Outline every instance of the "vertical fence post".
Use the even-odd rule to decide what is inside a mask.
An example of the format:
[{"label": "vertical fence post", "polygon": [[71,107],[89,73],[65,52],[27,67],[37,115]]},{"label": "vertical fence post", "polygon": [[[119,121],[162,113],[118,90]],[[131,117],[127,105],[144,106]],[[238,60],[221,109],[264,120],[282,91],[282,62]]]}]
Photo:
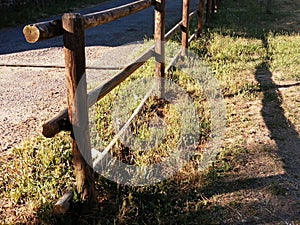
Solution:
[{"label": "vertical fence post", "polygon": [[197,37],[198,39],[201,35],[203,31],[203,27],[204,21],[203,23],[204,15],[204,10],[205,0],[199,0],[199,4],[198,17],[197,32]]},{"label": "vertical fence post", "polygon": [[[66,77],[67,83],[68,107],[68,111],[69,119],[73,127],[71,137],[72,135],[72,151],[76,182],[76,187],[82,201],[92,205],[96,202],[96,193],[94,183],[94,174],[92,169],[86,161],[91,160],[90,142],[89,135],[88,118],[87,93],[85,67],[85,47],[83,21],[82,16],[79,14],[67,13],[69,14],[64,14],[62,19],[63,27],[64,50],[65,54]],[[74,129],[79,129],[80,134],[80,146],[74,135]]]},{"label": "vertical fence post", "polygon": [[165,73],[165,37],[164,39],[165,33],[165,0],[156,0],[155,7],[155,29],[154,33],[155,45],[155,74],[157,78],[157,84],[160,97],[162,97],[164,93],[164,81]]},{"label": "vertical fence post", "polygon": [[190,1],[188,0],[183,0],[182,18],[182,48],[181,55],[183,56],[187,56],[188,43],[189,35],[189,6]]}]

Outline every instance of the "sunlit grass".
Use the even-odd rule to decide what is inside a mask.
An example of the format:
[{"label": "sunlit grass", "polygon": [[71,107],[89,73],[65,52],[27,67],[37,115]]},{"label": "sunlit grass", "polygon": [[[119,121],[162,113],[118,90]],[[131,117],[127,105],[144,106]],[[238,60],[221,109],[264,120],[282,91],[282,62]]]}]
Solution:
[{"label": "sunlit grass", "polygon": [[[259,129],[252,115],[260,113],[260,108],[255,108],[259,112],[252,112],[247,103],[260,104],[263,90],[256,78],[257,67],[265,66],[273,75],[273,79],[293,81],[299,80],[299,42],[299,35],[291,32],[276,31],[277,24],[273,22],[274,17],[285,15],[282,11],[276,12],[272,15],[261,14],[263,11],[254,2],[244,1],[226,1],[213,21],[213,26],[203,35],[202,39],[193,42],[190,47],[209,66],[211,73],[216,77],[224,95],[229,102],[227,106],[227,135],[214,166],[200,173],[197,166],[211,134],[211,117],[208,103],[202,85],[183,71],[177,70],[166,76],[185,90],[193,101],[198,116],[199,130],[199,144],[196,149],[196,154],[191,161],[166,180],[157,184],[143,187],[134,187],[119,185],[102,177],[97,178],[96,185],[101,204],[99,208],[89,212],[81,212],[81,208],[72,208],[70,213],[60,218],[53,217],[51,213],[52,206],[67,188],[73,186],[74,179],[72,170],[70,146],[68,134],[61,135],[53,139],[38,138],[25,143],[23,147],[15,149],[7,161],[2,161],[0,166],[1,198],[4,203],[1,212],[4,223],[30,223],[31,218],[38,218],[49,223],[71,224],[78,221],[83,224],[93,223],[110,224],[211,224],[230,223],[232,210],[223,207],[215,199],[222,195],[222,190],[214,187],[221,180],[229,177],[247,162],[249,152],[253,152],[246,144],[247,135]],[[162,161],[172,153],[176,148],[182,134],[180,116],[177,109],[167,101],[160,101],[155,97],[150,97],[141,112],[133,121],[129,129],[134,138],[127,139],[130,149],[119,140],[110,153],[127,164],[145,166]],[[144,84],[134,82],[140,79],[154,77],[153,60],[142,67],[122,84],[99,102],[92,110],[91,122],[94,126],[91,131],[91,143],[101,150],[107,146],[117,132],[118,122],[124,123],[134,110],[145,93]],[[294,104],[282,103],[287,110],[287,118],[296,123],[298,111]],[[178,44],[171,43],[167,50],[168,54],[173,55],[178,49]],[[123,118],[116,108],[116,103],[127,112]],[[21,211],[12,217],[8,211],[13,209]],[[234,207],[239,204],[237,198],[228,203]],[[292,100],[297,103],[297,98],[293,96]],[[274,9],[280,9],[278,2]],[[165,130],[160,129],[163,123]],[[145,148],[150,143],[151,148]],[[260,150],[267,148],[262,146]]]},{"label": "sunlit grass", "polygon": [[270,66],[272,71],[276,74],[276,78],[282,80],[293,80],[300,81],[300,34],[272,34],[272,33],[268,35],[268,40],[270,59]]},{"label": "sunlit grass", "polygon": [[[70,141],[68,137],[63,135],[60,135],[51,140],[43,138],[42,137],[24,142],[22,147],[15,148],[7,161],[1,161],[0,167],[1,173],[1,178],[0,195],[3,203],[0,209],[2,216],[1,221],[5,224],[9,223],[9,221],[13,223],[20,222],[18,216],[15,218],[9,214],[5,215],[5,204],[9,205],[16,210],[16,214],[19,211],[26,220],[34,216],[36,209],[38,214],[46,208],[49,214],[49,206],[65,192],[69,188],[73,186],[74,181],[71,168],[72,168],[70,145]],[[42,219],[46,215],[41,215]]]}]

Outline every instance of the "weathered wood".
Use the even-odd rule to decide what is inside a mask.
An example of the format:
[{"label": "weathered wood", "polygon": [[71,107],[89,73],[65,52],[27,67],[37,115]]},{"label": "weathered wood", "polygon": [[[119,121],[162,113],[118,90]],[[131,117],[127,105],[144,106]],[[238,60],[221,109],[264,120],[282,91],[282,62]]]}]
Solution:
[{"label": "weathered wood", "polygon": [[72,126],[69,120],[68,115],[68,110],[66,109],[64,109],[56,116],[52,119],[44,124],[43,123],[42,129],[43,127],[42,133],[45,137],[50,138],[54,137],[56,134],[62,131],[70,131],[72,128]]},{"label": "weathered wood", "polygon": [[[88,99],[87,104],[90,108],[94,103],[98,101],[102,98],[113,89],[117,86],[135,71],[141,66],[149,59],[153,56],[153,47],[148,50],[133,63],[129,65],[119,72],[113,77],[104,83],[88,93]],[[43,135],[49,138],[53,137],[61,131],[63,130],[67,130],[65,125],[71,124],[69,123],[68,114],[68,110],[64,108],[59,114],[49,121],[43,125]]]},{"label": "weathered wood", "polygon": [[[150,47],[145,53],[136,60],[136,62],[126,67],[105,83],[93,90],[88,93],[88,107],[91,107],[94,103],[102,98],[109,92],[118,85],[129,76],[145,62],[153,56],[153,51],[154,47]],[[67,109],[63,109],[60,113],[50,120],[43,125],[43,130],[42,132],[45,137],[49,138],[53,137],[57,134],[62,131],[66,131],[70,130],[70,122],[69,122]],[[178,22],[165,36],[165,41],[169,40],[179,31],[181,27],[182,21]],[[196,15],[196,10],[189,14],[189,19]],[[88,67],[86,68],[93,69],[92,67]]]},{"label": "weathered wood", "polygon": [[58,36],[63,35],[62,22],[61,20],[54,20],[52,21],[48,21],[34,24],[28,25],[23,28],[23,33],[27,42],[32,43]]},{"label": "weathered wood", "polygon": [[72,135],[72,148],[73,162],[75,171],[76,183],[76,187],[82,201],[91,205],[95,203],[97,199],[94,181],[94,176],[92,168],[90,167],[88,163],[92,163],[90,142],[88,117],[86,76],[85,71],[85,46],[84,37],[83,20],[81,15],[69,13],[70,14],[64,14],[62,21],[64,31],[63,35],[64,45],[67,84],[68,104],[68,111],[69,121],[71,122],[73,130]]},{"label": "weathered wood", "polygon": [[181,44],[181,50],[182,50],[181,54],[182,56],[186,56],[187,54],[188,45],[189,27],[189,11],[190,1],[188,0],[183,0],[182,20],[182,27]]},{"label": "weathered wood", "polygon": [[155,74],[157,78],[157,86],[160,97],[163,96],[164,92],[164,86],[165,68],[165,0],[158,0],[156,1],[155,10],[155,26],[154,30],[155,50]]},{"label": "weathered wood", "polygon": [[197,37],[200,37],[203,32],[204,18],[204,12],[205,0],[199,0],[198,18],[197,27]]},{"label": "weathered wood", "polygon": [[146,102],[148,100],[152,93],[155,88],[156,87],[152,87],[146,94],[142,100],[134,111],[130,117],[118,132],[107,146],[95,159],[95,160],[93,163],[93,167],[97,167],[99,163],[111,149],[117,142],[125,132],[128,128],[134,119],[142,109]]},{"label": "weathered wood", "polygon": [[[90,14],[83,16],[83,25],[84,29],[86,29],[101,25],[118,19],[140,11],[149,7],[153,4],[154,0],[140,0],[135,2],[103,11],[98,12]],[[63,33],[62,24],[62,20],[55,20],[53,21],[48,21],[25,26],[23,30],[24,35],[26,40],[30,43],[34,43],[43,40],[62,35]]]},{"label": "weathered wood", "polygon": [[[181,30],[182,31],[183,29],[182,22],[183,24],[182,20],[179,22],[165,34],[165,42],[166,42],[173,38],[174,35]],[[194,16],[198,13],[197,10],[194,11],[189,14],[189,22],[193,16]]]},{"label": "weathered wood", "polygon": [[54,206],[53,211],[54,214],[57,215],[65,214],[69,209],[73,198],[73,190],[69,190],[62,196]]},{"label": "weathered wood", "polygon": [[174,27],[165,34],[165,42],[166,42],[173,38],[175,34],[179,32],[181,30],[182,22],[181,20],[180,22],[175,25]]},{"label": "weathered wood", "polygon": [[98,26],[107,23],[140,11],[145,9],[149,7],[153,4],[153,0],[140,0],[135,2],[134,2],[118,7],[99,12],[88,14],[84,16],[84,28],[86,29]]}]

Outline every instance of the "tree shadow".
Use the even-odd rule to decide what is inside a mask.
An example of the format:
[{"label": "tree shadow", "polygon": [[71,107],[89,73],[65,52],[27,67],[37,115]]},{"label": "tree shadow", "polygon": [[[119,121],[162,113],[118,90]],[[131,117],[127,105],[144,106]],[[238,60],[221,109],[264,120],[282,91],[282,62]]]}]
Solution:
[{"label": "tree shadow", "polygon": [[[300,159],[300,140],[299,135],[294,125],[286,118],[284,109],[282,107],[282,103],[283,99],[279,88],[285,86],[290,86],[288,85],[284,85],[282,86],[276,85],[272,78],[273,74],[270,70],[269,60],[270,56],[266,60],[256,67],[255,78],[259,83],[262,88],[263,93],[262,106],[261,113],[266,125],[270,131],[271,137],[275,141],[278,148],[277,152],[280,157],[283,161],[287,176],[299,177],[296,173],[300,170],[300,161],[297,159]],[[263,44],[267,51],[267,54],[269,51],[269,45],[266,37],[262,39]],[[294,86],[299,85],[299,83],[295,83]]]},{"label": "tree shadow", "polygon": [[[272,59],[269,49],[268,36],[270,30],[275,29],[275,32],[283,33],[287,33],[299,32],[299,29],[289,28],[285,30],[281,28],[280,24],[277,24],[279,28],[268,26],[268,22],[273,18],[284,24],[295,23],[299,23],[299,17],[297,21],[293,21],[289,16],[282,12],[269,15],[257,15],[258,19],[253,19],[253,21],[242,21],[246,14],[253,17],[253,3],[249,3],[245,1],[235,1],[229,6],[235,6],[235,8],[231,8],[231,14],[223,17],[234,17],[232,24],[225,29],[220,22],[214,29],[219,30],[221,34],[241,37],[260,39],[268,55],[263,62],[256,66],[254,76],[260,87],[263,95],[261,112],[264,122],[269,131],[271,140],[275,141],[276,147],[269,147],[268,151],[276,155],[281,162],[284,170],[284,174],[240,179],[222,179],[217,182],[213,182],[202,190],[205,195],[209,198],[217,194],[222,194],[231,193],[248,189],[257,190],[268,190],[270,194],[269,198],[265,198],[259,201],[255,201],[251,203],[239,203],[234,208],[247,209],[256,208],[259,213],[251,220],[245,220],[242,215],[236,212],[238,220],[230,222],[228,215],[232,215],[233,208],[229,210],[232,212],[224,216],[229,220],[228,224],[242,224],[273,223],[293,224],[293,220],[299,220],[300,210],[299,205],[300,195],[299,191],[300,151],[300,141],[299,134],[293,124],[288,119],[285,114],[282,104],[283,100],[280,89],[299,86],[299,82],[295,82],[294,84],[278,85],[274,82],[272,73],[270,69],[270,63]],[[273,197],[283,204],[275,206],[270,203]],[[282,6],[287,3],[277,3],[274,7],[274,12]],[[279,207],[287,207],[289,208],[281,211]],[[228,209],[222,208],[220,212],[226,212]],[[272,213],[268,208],[272,207]],[[280,18],[275,18],[278,16],[283,16]]]}]

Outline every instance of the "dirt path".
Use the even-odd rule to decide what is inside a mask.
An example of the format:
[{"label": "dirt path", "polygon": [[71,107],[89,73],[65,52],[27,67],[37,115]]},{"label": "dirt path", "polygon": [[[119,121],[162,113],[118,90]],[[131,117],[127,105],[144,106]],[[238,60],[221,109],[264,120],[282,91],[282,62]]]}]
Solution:
[{"label": "dirt path", "polygon": [[[53,68],[11,67],[0,66],[0,151],[8,150],[22,141],[31,137],[41,134],[41,124],[53,116],[63,108],[66,104],[65,78],[63,69]],[[151,8],[105,25],[92,29],[86,31],[86,46],[87,66],[97,64],[109,66],[123,65],[126,64],[126,57],[122,60],[117,61],[115,56],[124,55],[128,55],[137,48],[122,48],[117,46],[138,41],[143,41],[145,37],[151,37],[153,30],[153,8]],[[34,44],[27,44],[22,34],[22,27],[12,28],[0,30],[0,64],[19,65],[19,64],[26,65],[54,65],[63,66],[64,61],[63,56],[62,41],[61,37],[56,38]],[[167,1],[167,27],[170,27],[180,20],[181,4],[180,0]],[[113,0],[97,6],[79,11],[83,14],[102,10],[131,2],[130,0]],[[103,80],[112,75],[117,71],[90,71],[87,71],[89,77],[95,76]],[[197,1],[192,0],[192,8],[195,9]]]}]

